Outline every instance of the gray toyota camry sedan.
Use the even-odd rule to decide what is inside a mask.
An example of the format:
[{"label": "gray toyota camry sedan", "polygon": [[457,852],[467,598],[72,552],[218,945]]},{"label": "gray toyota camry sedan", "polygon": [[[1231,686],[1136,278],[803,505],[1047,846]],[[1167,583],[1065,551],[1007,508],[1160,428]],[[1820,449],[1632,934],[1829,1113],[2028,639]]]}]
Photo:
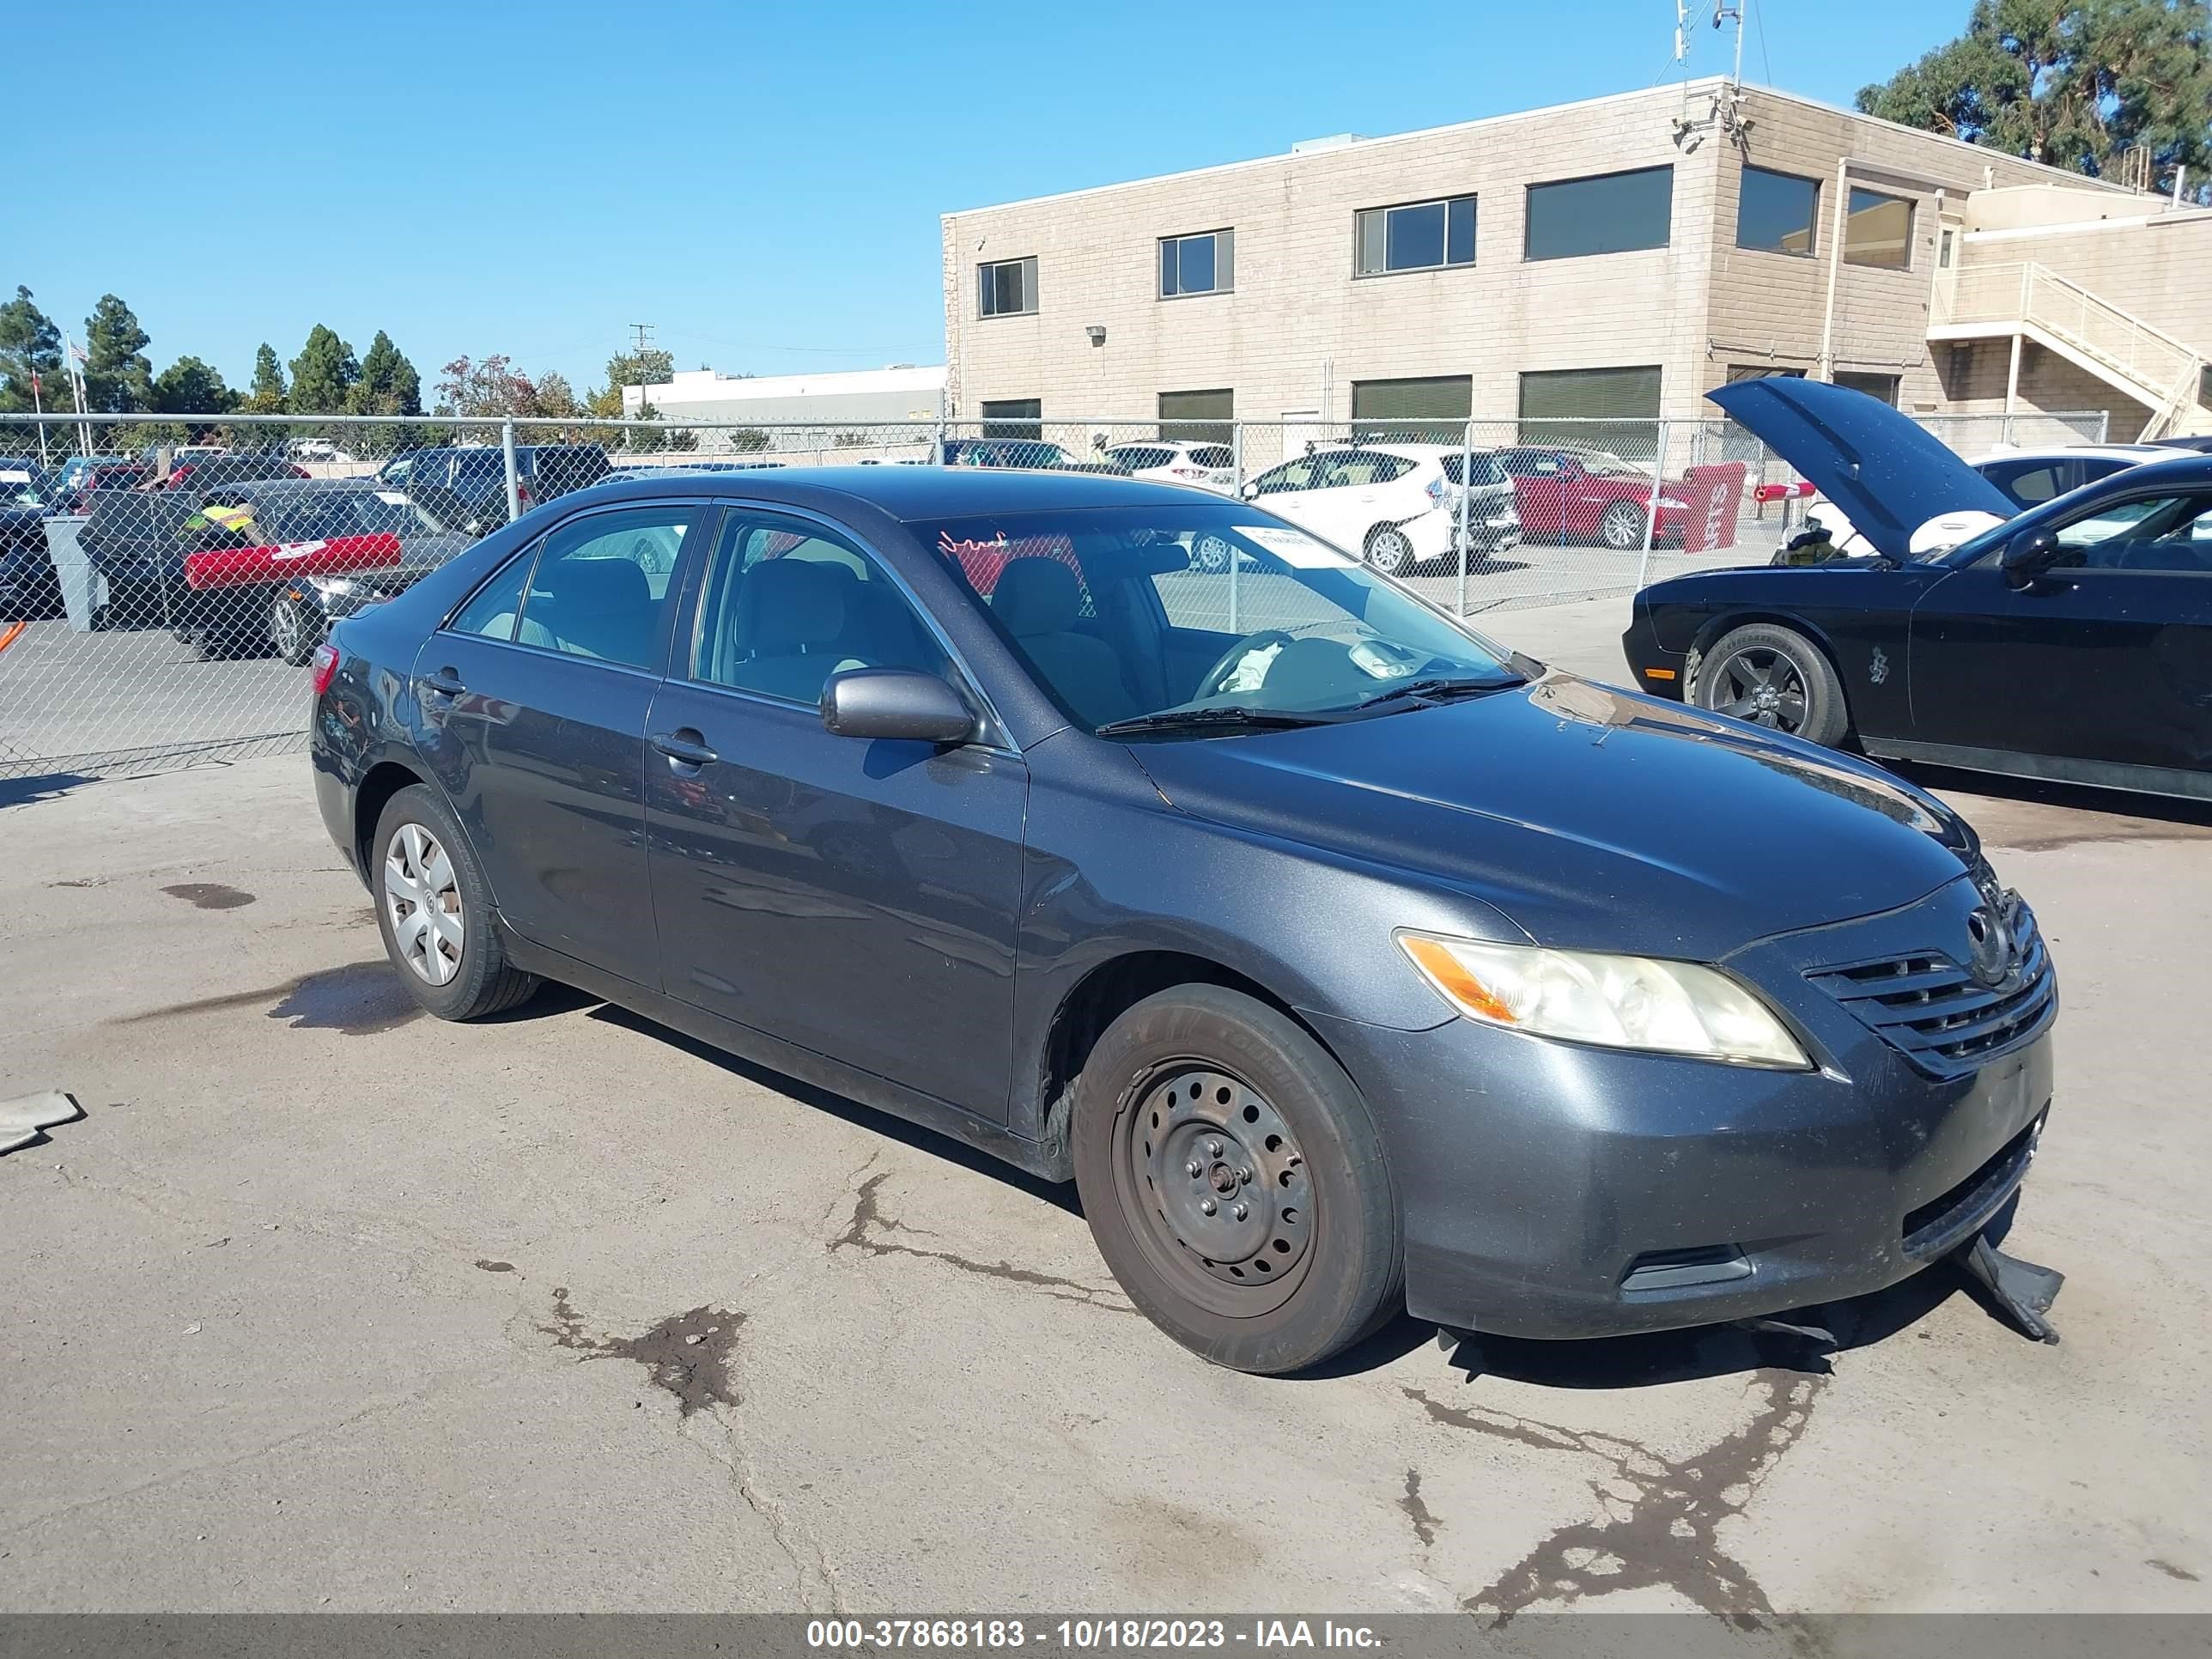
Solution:
[{"label": "gray toyota camry sedan", "polygon": [[1249,505],[1169,485],[1066,473],[861,467],[646,477],[574,493],[506,526],[395,599],[342,621],[314,663],[313,769],[324,820],[371,890],[394,972],[432,1014],[463,1020],[514,1006],[552,979],[1077,1186],[1101,1255],[1133,1302],[1174,1338],[1220,1364],[1271,1373],[1313,1365],[1397,1312],[1474,1331],[1576,1339],[1765,1316],[1885,1287],[1973,1241],[2018,1188],[2049,1107],[2057,984],[2031,912],[1993,873],[1969,827],[1938,801],[1873,765],[1725,719],[1586,682],[1495,646],[1335,549]]}]

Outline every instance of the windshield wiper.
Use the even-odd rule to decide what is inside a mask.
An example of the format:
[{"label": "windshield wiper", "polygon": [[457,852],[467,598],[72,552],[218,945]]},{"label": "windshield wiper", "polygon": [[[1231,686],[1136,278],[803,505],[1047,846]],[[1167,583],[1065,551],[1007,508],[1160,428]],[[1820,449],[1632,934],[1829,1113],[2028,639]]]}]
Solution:
[{"label": "windshield wiper", "polygon": [[1144,732],[1209,726],[1238,727],[1250,729],[1285,729],[1332,722],[1339,717],[1333,714],[1265,709],[1246,706],[1233,705],[1211,708],[1181,708],[1113,721],[1095,728],[1097,736],[1109,737]]},{"label": "windshield wiper", "polygon": [[1409,682],[1377,693],[1352,706],[1354,710],[1370,709],[1402,700],[1431,705],[1459,697],[1478,696],[1511,689],[1527,683],[1522,676],[1500,676],[1431,678]]}]

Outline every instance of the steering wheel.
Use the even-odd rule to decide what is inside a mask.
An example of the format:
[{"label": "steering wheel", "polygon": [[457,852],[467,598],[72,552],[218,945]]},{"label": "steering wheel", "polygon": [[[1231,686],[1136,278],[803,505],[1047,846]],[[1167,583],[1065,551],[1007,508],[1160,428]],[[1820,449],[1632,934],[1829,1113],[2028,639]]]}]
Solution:
[{"label": "steering wheel", "polygon": [[1221,683],[1246,654],[1270,645],[1285,645],[1293,642],[1294,636],[1290,631],[1279,628],[1267,628],[1246,635],[1232,644],[1202,677],[1194,699],[1218,694],[1224,688]]}]

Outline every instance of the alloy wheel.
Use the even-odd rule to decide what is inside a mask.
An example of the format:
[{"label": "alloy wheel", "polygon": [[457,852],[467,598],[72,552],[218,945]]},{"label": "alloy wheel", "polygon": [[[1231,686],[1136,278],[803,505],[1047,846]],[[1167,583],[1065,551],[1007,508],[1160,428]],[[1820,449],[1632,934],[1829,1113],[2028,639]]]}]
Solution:
[{"label": "alloy wheel", "polygon": [[1409,541],[1401,531],[1387,529],[1376,532],[1370,538],[1367,547],[1367,563],[1379,573],[1394,576],[1401,573],[1411,562],[1413,550]]},{"label": "alloy wheel", "polygon": [[299,656],[305,632],[303,623],[297,604],[289,599],[281,598],[273,602],[270,616],[270,629],[271,641],[281,659],[289,661]]},{"label": "alloy wheel", "polygon": [[460,966],[465,939],[465,912],[453,862],[431,830],[417,823],[400,823],[388,842],[383,866],[383,898],[394,945],[409,968],[427,982],[441,987],[452,981]]},{"label": "alloy wheel", "polygon": [[1304,1158],[1289,1125],[1266,1097],[1231,1074],[1194,1060],[1164,1066],[1142,1085],[1119,1121],[1119,1191],[1124,1213],[1146,1255],[1193,1300],[1218,1313],[1255,1316],[1282,1305],[1302,1281],[1313,1255],[1314,1194]]},{"label": "alloy wheel", "polygon": [[1786,654],[1771,647],[1747,647],[1730,654],[1713,671],[1714,702],[1710,706],[1717,712],[1794,735],[1803,727],[1808,709],[1804,678],[1796,664]]},{"label": "alloy wheel", "polygon": [[1599,530],[1601,541],[1607,548],[1618,551],[1641,550],[1644,521],[1642,513],[1630,503],[1617,501],[1607,507],[1601,518]]}]

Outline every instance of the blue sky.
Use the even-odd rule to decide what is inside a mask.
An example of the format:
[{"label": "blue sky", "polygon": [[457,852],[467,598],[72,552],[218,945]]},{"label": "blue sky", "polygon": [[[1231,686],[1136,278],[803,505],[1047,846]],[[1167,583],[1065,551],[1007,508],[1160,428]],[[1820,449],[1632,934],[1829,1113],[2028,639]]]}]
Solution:
[{"label": "blue sky", "polygon": [[[72,117],[9,135],[19,191],[0,240],[0,286],[23,283],[73,332],[101,292],[122,295],[150,332],[155,368],[191,352],[242,383],[264,337],[289,361],[313,323],[327,323],[360,349],[383,326],[431,381],[451,356],[507,352],[526,372],[559,368],[582,391],[641,320],[684,366],[776,374],[941,359],[939,212],[1280,151],[1302,137],[1385,133],[1644,87],[1671,76],[1672,0],[1550,0],[1550,3],[1141,3],[1018,6],[855,0],[815,5],[416,4],[100,5],[96,28],[64,6],[32,7],[9,26],[12,63],[76,66]],[[1746,77],[1837,103],[1963,27],[1966,5],[1865,0],[1845,15],[1820,0],[1769,0],[1746,37]],[[1725,35],[1693,27],[1692,72],[1726,70]],[[15,107],[59,112],[46,97]]]}]

